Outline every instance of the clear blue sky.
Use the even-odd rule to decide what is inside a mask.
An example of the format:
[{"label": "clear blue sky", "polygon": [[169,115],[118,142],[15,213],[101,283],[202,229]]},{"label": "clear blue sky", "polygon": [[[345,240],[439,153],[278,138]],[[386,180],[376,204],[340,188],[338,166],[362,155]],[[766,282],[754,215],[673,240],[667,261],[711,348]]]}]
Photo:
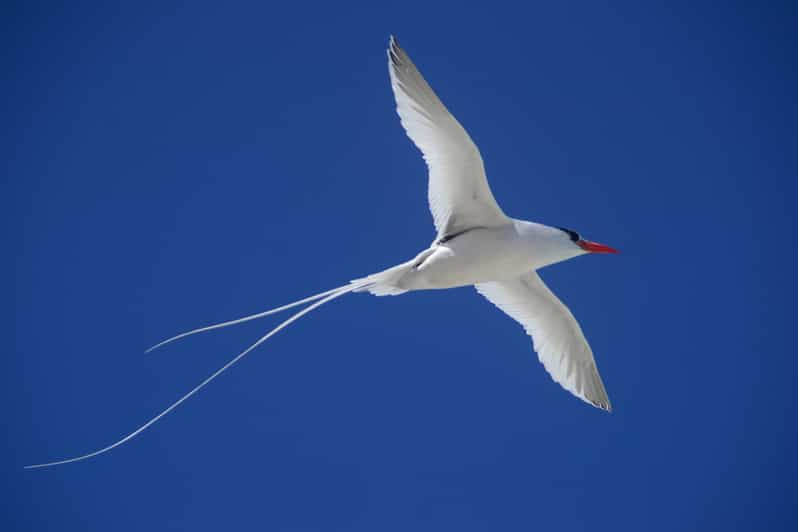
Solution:
[{"label": "clear blue sky", "polygon": [[[5,358],[2,530],[529,531],[796,530],[796,354],[794,345],[796,144],[796,14],[787,2],[709,5],[625,2],[485,3],[484,7],[408,1],[380,7],[324,2],[185,3],[182,7],[10,5],[3,9],[2,189]],[[277,322],[267,320],[192,339],[147,356],[144,348],[173,333],[291,301],[407,259],[434,238],[425,195],[426,169],[395,116],[384,49],[393,32],[481,148],[496,198],[511,216],[569,227],[622,250],[621,255],[584,257],[542,271],[543,277],[574,311],[592,345],[615,410],[610,416],[575,399],[549,380],[520,327],[468,288],[379,299],[359,294],[337,301],[286,330],[141,437],[99,459],[49,470],[21,471],[24,464],[79,454],[109,443],[154,415]]]}]

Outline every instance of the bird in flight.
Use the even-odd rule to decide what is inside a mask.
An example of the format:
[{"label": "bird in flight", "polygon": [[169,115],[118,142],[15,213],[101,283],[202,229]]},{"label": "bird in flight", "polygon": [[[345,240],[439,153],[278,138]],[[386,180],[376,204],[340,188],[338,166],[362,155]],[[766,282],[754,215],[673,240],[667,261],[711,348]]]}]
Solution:
[{"label": "bird in flight", "polygon": [[618,253],[614,248],[586,240],[574,231],[508,217],[496,202],[489,186],[480,152],[466,131],[440,100],[395,38],[391,36],[387,52],[390,80],[401,123],[409,137],[421,152],[428,167],[428,199],[437,235],[432,244],[408,261],[378,273],[354,280],[348,284],[264,312],[182,333],[153,346],[149,351],[187,336],[256,319],[302,305],[308,305],[278,325],[159,414],[125,437],[103,448],[81,456],[29,466],[25,469],[39,468],[79,461],[105,453],[132,439],[170,412],[275,334],[306,314],[332,300],[353,292],[369,292],[377,296],[396,295],[415,290],[444,289],[474,285],[477,291],[522,326],[530,337],[540,360],[553,379],[577,397],[599,408],[610,411],[611,405],[591,350],[578,323],[570,311],[547,287],[536,272],[540,268],[588,253]]}]

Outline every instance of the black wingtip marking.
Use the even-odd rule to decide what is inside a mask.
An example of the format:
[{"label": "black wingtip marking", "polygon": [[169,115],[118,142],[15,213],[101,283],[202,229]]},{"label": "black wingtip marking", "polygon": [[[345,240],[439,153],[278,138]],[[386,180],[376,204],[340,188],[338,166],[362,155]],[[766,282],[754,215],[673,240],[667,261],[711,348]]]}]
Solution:
[{"label": "black wingtip marking", "polygon": [[391,47],[388,51],[389,58],[394,66],[399,67],[401,64],[399,59],[393,47]]},{"label": "black wingtip marking", "polygon": [[394,66],[399,67],[403,65],[403,60],[402,62],[401,55],[402,49],[398,41],[394,35],[390,35],[389,44],[388,54],[391,61]]}]

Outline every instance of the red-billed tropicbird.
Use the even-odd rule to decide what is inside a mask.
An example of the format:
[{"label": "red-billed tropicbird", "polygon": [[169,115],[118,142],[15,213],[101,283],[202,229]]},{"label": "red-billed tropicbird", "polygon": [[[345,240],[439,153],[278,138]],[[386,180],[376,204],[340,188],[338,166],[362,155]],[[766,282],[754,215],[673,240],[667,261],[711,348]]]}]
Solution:
[{"label": "red-billed tropicbird", "polygon": [[170,338],[154,346],[150,350],[186,336],[259,318],[304,304],[309,305],[273,329],[143,426],[111,445],[82,456],[26,467],[37,468],[79,461],[104,453],[133,438],[186,400],[277,332],[319,306],[351,292],[367,291],[375,295],[396,295],[415,290],[443,289],[474,285],[476,290],[521,325],[532,339],[539,358],[553,379],[574,395],[595,406],[609,411],[611,406],[590,348],[579,325],[569,310],[546,286],[536,272],[540,268],[587,253],[616,253],[616,249],[583,239],[574,231],[511,218],[502,211],[490,190],[480,152],[465,130],[439,99],[397,40],[391,36],[388,51],[388,65],[391,83],[402,125],[410,138],[422,153],[429,170],[428,198],[437,235],[432,244],[411,260],[381,272],[352,281],[348,284],[277,308],[235,320],[193,330]]}]

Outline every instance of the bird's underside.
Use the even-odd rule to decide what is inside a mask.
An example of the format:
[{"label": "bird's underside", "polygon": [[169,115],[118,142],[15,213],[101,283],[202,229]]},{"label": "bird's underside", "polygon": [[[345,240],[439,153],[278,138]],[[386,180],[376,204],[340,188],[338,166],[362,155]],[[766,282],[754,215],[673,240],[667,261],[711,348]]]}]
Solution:
[{"label": "bird's underside", "polygon": [[596,367],[592,352],[579,325],[571,313],[544,284],[535,269],[583,253],[575,247],[564,256],[557,256],[550,244],[556,235],[568,242],[561,230],[508,218],[498,205],[489,187],[480,153],[466,131],[442,103],[396,40],[392,36],[388,51],[389,74],[399,116],[408,136],[421,151],[429,170],[428,199],[437,235],[432,245],[407,262],[347,284],[268,311],[182,333],[157,344],[151,350],[187,336],[260,318],[303,305],[307,306],[282,322],[159,414],[123,438],[99,450],[78,457],[26,467],[37,468],[79,461],[105,453],[138,435],[200,390],[276,333],[320,306],[351,292],[367,291],[377,295],[396,295],[410,290],[437,289],[474,285],[479,293],[520,324],[531,338],[540,360],[553,379],[576,396],[593,405],[609,411],[610,402]]}]

